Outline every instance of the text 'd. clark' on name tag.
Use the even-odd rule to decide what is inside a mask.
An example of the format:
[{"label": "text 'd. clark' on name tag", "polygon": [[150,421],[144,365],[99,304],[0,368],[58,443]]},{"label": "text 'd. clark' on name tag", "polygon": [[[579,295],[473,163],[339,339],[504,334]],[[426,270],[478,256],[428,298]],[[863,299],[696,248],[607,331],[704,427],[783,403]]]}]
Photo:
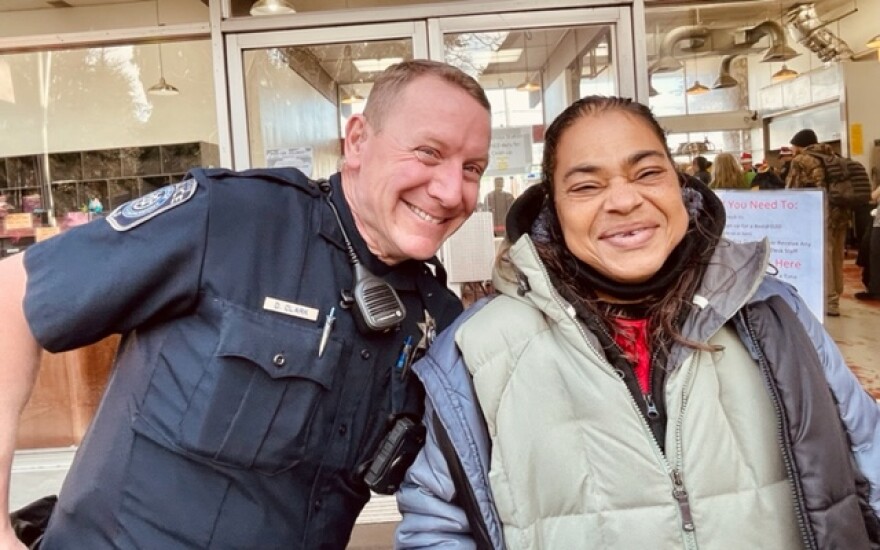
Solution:
[{"label": "text 'd. clark' on name tag", "polygon": [[263,308],[266,310],[275,312],[290,316],[312,321],[316,321],[319,312],[317,309],[294,303],[285,301],[270,297],[266,297],[264,301]]}]

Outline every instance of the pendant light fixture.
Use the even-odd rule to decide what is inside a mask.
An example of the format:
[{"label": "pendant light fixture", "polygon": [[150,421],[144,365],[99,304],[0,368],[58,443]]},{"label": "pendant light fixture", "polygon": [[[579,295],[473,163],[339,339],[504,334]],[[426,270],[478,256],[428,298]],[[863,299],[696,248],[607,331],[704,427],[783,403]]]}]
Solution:
[{"label": "pendant light fixture", "polygon": [[[712,90],[699,82],[698,75],[698,55],[696,51],[697,46],[692,39],[690,48],[694,51],[694,67],[695,81],[690,87],[686,89],[686,94],[692,96],[705,94]],[[701,25],[700,12],[696,9],[696,14],[697,26]]]},{"label": "pendant light fixture", "polygon": [[[783,56],[777,59],[777,61],[783,61],[782,68],[771,75],[771,81],[775,83],[791,79],[798,76],[799,72],[788,68],[784,61],[792,58],[798,55],[790,48],[787,49],[791,50],[792,55],[787,56]],[[784,9],[781,1],[779,2],[780,18],[780,25],[784,26]],[[769,54],[762,60],[767,62]],[[787,48],[783,43],[781,46],[785,46]]]},{"label": "pendant light fixture", "polygon": [[252,6],[250,10],[250,15],[255,16],[269,15],[288,14],[296,13],[296,11],[291,3],[287,0],[257,0]]},{"label": "pendant light fixture", "polygon": [[534,92],[541,89],[541,85],[530,77],[530,69],[528,57],[529,42],[531,39],[531,31],[527,30],[526,29],[524,37],[524,49],[526,72],[526,77],[525,81],[518,85],[516,89],[519,91],[530,92]]},{"label": "pendant light fixture", "polygon": [[779,82],[791,79],[799,75],[800,74],[796,71],[788,68],[786,64],[783,64],[781,69],[772,74],[771,78],[773,82]]},{"label": "pendant light fixture", "polygon": [[[349,87],[347,90],[341,86],[339,88],[341,95],[339,100],[341,104],[350,105],[363,102],[365,100],[364,96],[360,95],[354,87],[353,81],[354,77],[353,73],[354,69],[354,65],[352,57],[351,46],[347,44],[344,48],[343,53],[343,61],[349,66],[347,71],[348,75]],[[337,71],[341,75],[341,71]]]},{"label": "pendant light fixture", "polygon": [[[164,76],[164,70],[162,54],[162,43],[157,44],[160,77],[158,82],[149,88],[148,87],[147,93],[155,96],[175,96],[180,93],[178,88],[168,83]],[[155,4],[156,12],[156,20],[157,26],[161,26],[159,12],[159,0],[156,0]]]},{"label": "pendant light fixture", "polygon": [[345,92],[340,100],[340,103],[349,105],[364,102],[365,98],[354,90],[350,90]]},{"label": "pendant light fixture", "polygon": [[694,60],[694,68],[695,78],[694,82],[690,87],[686,89],[686,94],[692,96],[697,95],[701,95],[707,93],[712,90],[706,86],[700,83],[698,76],[698,67],[697,56],[695,53]]},{"label": "pendant light fixture", "polygon": [[699,80],[695,80],[694,84],[687,88],[686,93],[688,95],[701,95],[709,92],[710,88],[707,87],[699,82]]}]

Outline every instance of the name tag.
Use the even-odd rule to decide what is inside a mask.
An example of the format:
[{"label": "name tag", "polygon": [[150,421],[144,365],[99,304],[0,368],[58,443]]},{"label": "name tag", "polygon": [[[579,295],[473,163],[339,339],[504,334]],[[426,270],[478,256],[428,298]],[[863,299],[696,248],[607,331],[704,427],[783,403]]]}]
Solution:
[{"label": "name tag", "polygon": [[316,321],[319,312],[317,309],[285,301],[270,297],[265,297],[263,307],[266,310],[275,312],[290,316],[312,321]]}]

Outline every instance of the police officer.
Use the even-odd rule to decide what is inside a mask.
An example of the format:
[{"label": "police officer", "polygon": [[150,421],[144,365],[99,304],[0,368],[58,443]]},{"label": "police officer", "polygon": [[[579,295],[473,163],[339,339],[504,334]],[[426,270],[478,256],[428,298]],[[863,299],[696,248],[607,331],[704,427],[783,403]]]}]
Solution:
[{"label": "police officer", "polygon": [[[56,236],[0,263],[0,347],[2,351],[0,417],[0,513],[7,513],[8,479],[18,416],[32,388],[42,348],[55,352],[90,344],[112,333],[123,333],[115,368],[101,405],[68,474],[41,546],[44,550],[86,548],[202,549],[207,548],[345,548],[356,517],[370,497],[365,477],[391,427],[404,415],[419,419],[421,398],[405,371],[411,358],[460,312],[460,304],[445,287],[443,269],[432,258],[443,241],[473,213],[490,143],[489,101],[476,81],[446,64],[412,60],[389,68],[377,79],[363,115],[353,115],[346,126],[343,169],[326,182],[312,182],[294,169],[192,171],[186,180],[119,207],[105,218]],[[0,548],[23,548],[3,521]],[[382,303],[363,302],[357,292],[378,285]]]}]

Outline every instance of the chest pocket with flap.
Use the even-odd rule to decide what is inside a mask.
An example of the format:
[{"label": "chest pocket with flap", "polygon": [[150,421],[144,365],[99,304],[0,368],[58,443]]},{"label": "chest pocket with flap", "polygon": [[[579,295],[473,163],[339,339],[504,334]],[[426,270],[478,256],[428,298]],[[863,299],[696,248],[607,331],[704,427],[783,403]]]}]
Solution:
[{"label": "chest pocket with flap", "polygon": [[323,399],[329,395],[343,345],[338,340],[330,339],[320,359],[317,354],[321,328],[279,319],[273,315],[231,308],[225,311],[218,347],[195,390],[180,425],[181,445],[190,451],[224,464],[273,473],[293,467],[303,456],[315,411]]}]

